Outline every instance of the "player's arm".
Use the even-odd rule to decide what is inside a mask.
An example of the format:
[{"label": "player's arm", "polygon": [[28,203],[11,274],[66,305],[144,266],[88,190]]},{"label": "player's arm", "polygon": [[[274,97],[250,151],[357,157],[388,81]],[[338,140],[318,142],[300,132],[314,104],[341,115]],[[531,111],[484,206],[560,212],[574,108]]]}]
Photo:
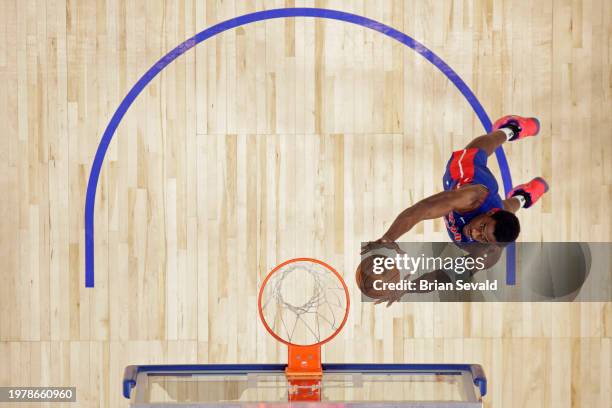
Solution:
[{"label": "player's arm", "polygon": [[416,224],[424,220],[433,219],[444,216],[454,210],[469,210],[477,206],[488,193],[488,190],[483,185],[469,185],[460,189],[441,192],[426,198],[401,212],[380,240],[380,242],[391,242],[396,240],[410,230]]},{"label": "player's arm", "polygon": [[517,199],[513,197],[514,198],[507,199],[503,201],[503,204],[504,210],[514,213],[515,213],[521,208],[521,204]]}]

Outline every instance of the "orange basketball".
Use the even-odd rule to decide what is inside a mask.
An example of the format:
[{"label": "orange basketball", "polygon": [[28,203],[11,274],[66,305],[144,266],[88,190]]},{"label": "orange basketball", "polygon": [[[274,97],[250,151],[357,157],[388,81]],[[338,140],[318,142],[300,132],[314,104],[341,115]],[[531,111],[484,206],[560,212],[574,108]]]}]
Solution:
[{"label": "orange basketball", "polygon": [[372,255],[363,259],[357,268],[356,273],[356,281],[358,286],[363,294],[371,298],[378,299],[387,297],[390,291],[386,290],[382,290],[374,288],[374,283],[378,280],[387,283],[396,283],[400,281],[401,277],[399,270],[394,266],[390,269],[386,269],[380,274],[374,272],[375,262],[377,258],[383,258],[380,262],[381,266],[388,257],[381,255]]}]

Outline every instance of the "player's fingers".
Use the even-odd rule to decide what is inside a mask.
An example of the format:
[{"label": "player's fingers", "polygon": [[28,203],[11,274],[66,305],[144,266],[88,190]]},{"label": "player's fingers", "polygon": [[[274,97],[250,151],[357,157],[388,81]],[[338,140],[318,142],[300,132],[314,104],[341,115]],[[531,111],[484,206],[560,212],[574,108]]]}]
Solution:
[{"label": "player's fingers", "polygon": [[372,242],[369,242],[363,245],[362,244],[361,251],[361,255],[363,255],[371,251],[372,247]]},{"label": "player's fingers", "polygon": [[401,297],[402,296],[396,296],[388,300],[387,307],[389,307],[394,303],[398,301]]},{"label": "player's fingers", "polygon": [[401,249],[399,245],[395,242],[393,242],[388,245],[391,245],[387,248],[389,248],[400,254],[407,253]]},{"label": "player's fingers", "polygon": [[401,300],[401,299],[406,292],[403,292],[398,294],[388,302],[387,307],[391,306],[391,304],[392,304]]}]

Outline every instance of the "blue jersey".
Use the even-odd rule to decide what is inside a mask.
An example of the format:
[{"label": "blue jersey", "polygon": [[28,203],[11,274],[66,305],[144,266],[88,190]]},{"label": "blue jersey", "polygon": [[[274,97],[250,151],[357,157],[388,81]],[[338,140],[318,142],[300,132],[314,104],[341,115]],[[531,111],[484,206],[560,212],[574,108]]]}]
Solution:
[{"label": "blue jersey", "polygon": [[446,167],[446,171],[443,177],[443,187],[445,191],[453,190],[465,185],[475,185],[479,184],[485,186],[488,190],[488,195],[482,203],[477,209],[464,213],[460,213],[453,211],[444,217],[447,230],[451,239],[455,242],[475,242],[463,233],[464,226],[477,216],[493,209],[503,209],[503,202],[498,193],[498,185],[494,176],[487,167],[487,155],[484,150],[476,148],[470,148],[454,152],[448,162]]}]

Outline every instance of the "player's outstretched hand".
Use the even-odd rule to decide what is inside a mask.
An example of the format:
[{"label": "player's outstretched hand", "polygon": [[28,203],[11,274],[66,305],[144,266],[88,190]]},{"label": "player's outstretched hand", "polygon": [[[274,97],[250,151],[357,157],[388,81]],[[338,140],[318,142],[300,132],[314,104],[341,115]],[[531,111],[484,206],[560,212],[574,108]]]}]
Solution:
[{"label": "player's outstretched hand", "polygon": [[399,253],[403,253],[405,251],[402,251],[396,242],[392,241],[388,241],[382,238],[372,241],[367,243],[361,247],[361,256],[376,249],[382,248],[391,249]]},{"label": "player's outstretched hand", "polygon": [[391,293],[390,293],[374,302],[375,305],[379,305],[383,303],[387,302],[387,307],[391,306],[394,303],[399,301],[408,291],[401,292],[399,291],[395,291]]}]

